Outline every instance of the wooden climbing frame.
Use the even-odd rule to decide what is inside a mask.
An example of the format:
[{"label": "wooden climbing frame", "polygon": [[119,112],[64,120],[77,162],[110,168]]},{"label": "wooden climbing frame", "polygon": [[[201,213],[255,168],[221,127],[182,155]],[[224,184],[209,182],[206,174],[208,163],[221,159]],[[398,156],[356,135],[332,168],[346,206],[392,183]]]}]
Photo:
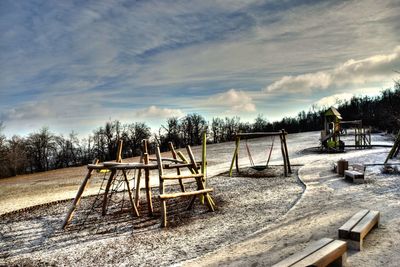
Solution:
[{"label": "wooden climbing frame", "polygon": [[239,166],[239,159],[240,139],[246,139],[258,137],[270,137],[279,136],[280,140],[282,157],[283,159],[284,175],[288,177],[288,174],[292,173],[287,147],[286,138],[287,133],[283,130],[277,132],[266,132],[244,133],[237,133],[235,136],[235,148],[231,163],[229,172],[229,176],[232,176],[233,168],[235,164],[237,173],[240,173]]}]

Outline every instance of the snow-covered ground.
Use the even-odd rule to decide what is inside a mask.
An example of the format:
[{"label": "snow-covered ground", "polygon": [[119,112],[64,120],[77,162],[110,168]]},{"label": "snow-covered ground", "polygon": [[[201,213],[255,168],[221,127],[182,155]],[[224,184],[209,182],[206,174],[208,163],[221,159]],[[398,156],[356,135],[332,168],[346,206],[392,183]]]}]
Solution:
[{"label": "snow-covered ground", "polygon": [[[171,227],[163,230],[159,229],[158,203],[155,203],[156,215],[152,217],[147,216],[144,200],[141,206],[142,217],[134,218],[125,213],[103,217],[94,211],[86,218],[85,212],[91,207],[94,197],[85,197],[70,228],[62,232],[59,228],[70,202],[60,203],[31,209],[27,212],[18,212],[0,217],[0,264],[39,265],[43,264],[68,265],[101,265],[108,264],[136,266],[145,265],[169,265],[173,264],[195,266],[203,265],[268,266],[307,246],[310,242],[323,237],[336,238],[338,228],[360,208],[381,210],[381,225],[366,238],[364,252],[350,252],[348,260],[350,266],[397,266],[400,259],[400,231],[397,226],[400,221],[400,175],[381,175],[381,166],[368,166],[366,170],[366,184],[353,185],[330,171],[333,162],[344,157],[351,163],[375,164],[383,162],[389,150],[386,146],[363,150],[352,150],[339,154],[322,154],[304,153],[304,149],[318,146],[319,131],[288,135],[288,147],[291,161],[298,173],[286,178],[280,175],[282,168],[278,166],[269,171],[277,172],[277,177],[259,178],[241,176],[229,177],[223,173],[228,170],[234,149],[234,142],[209,145],[207,151],[209,184],[215,189],[214,196],[219,209],[211,214],[197,203],[194,211],[184,212],[182,201],[171,201],[170,221]],[[57,183],[46,173],[41,185],[40,174],[27,177],[27,183],[37,188],[37,192],[29,192],[29,202],[9,208],[10,203],[16,203],[27,196],[8,193],[8,199],[0,198],[0,210],[7,211],[30,205],[43,203],[43,191],[46,195],[45,201],[54,201],[74,195],[85,172],[85,168],[76,168],[76,179],[70,169],[68,183]],[[254,161],[259,164],[265,164],[268,146],[272,144],[270,138],[260,138],[248,141]],[[282,164],[279,140],[276,139],[270,165]],[[239,162],[244,171],[249,164],[244,140],[241,144]],[[373,134],[373,144],[389,145],[393,142],[390,137],[382,134]],[[23,183],[20,176],[13,185],[11,178],[0,182],[1,188],[5,184],[10,193]],[[98,191],[99,178],[90,185],[87,194]],[[157,173],[153,172],[152,185],[157,185]],[[55,177],[62,177],[62,170],[52,172]],[[194,153],[200,156],[200,147],[194,147]],[[351,144],[352,136],[347,136],[344,141]],[[85,217],[87,223],[80,227]],[[153,194],[158,195],[155,187]],[[299,182],[298,177],[306,186]]]}]

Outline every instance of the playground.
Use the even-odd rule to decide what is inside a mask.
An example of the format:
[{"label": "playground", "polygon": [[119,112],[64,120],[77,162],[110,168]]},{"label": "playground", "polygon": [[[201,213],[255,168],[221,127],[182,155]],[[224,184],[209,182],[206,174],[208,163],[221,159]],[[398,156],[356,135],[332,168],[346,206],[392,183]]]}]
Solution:
[{"label": "playground", "polygon": [[[270,266],[305,248],[314,241],[324,237],[336,238],[338,228],[361,208],[381,211],[381,224],[366,237],[363,252],[349,251],[347,261],[350,266],[396,266],[400,258],[398,225],[400,216],[399,202],[400,198],[399,174],[383,174],[382,169],[393,142],[392,136],[371,133],[371,143],[378,146],[367,149],[346,149],[346,153],[305,154],[305,149],[314,146],[320,137],[320,131],[285,135],[287,149],[277,135],[274,143],[271,136],[218,144],[207,146],[207,188],[213,188],[211,195],[216,206],[214,213],[203,203],[196,199],[192,210],[185,209],[187,203],[178,197],[168,201],[168,228],[160,228],[161,207],[158,201],[154,201],[154,216],[150,216],[144,192],[137,208],[140,216],[134,216],[129,212],[107,210],[105,217],[99,212],[87,213],[92,207],[96,193],[105,175],[97,171],[89,183],[72,219],[65,230],[61,226],[86,173],[87,168],[78,168],[65,179],[61,169],[47,177],[39,176],[25,180],[21,177],[14,181],[5,178],[0,184],[10,193],[0,199],[2,215],[0,229],[1,237],[0,264],[15,265],[102,265],[106,264],[139,266],[145,264],[166,266],[174,264],[188,266],[230,265],[239,266]],[[333,164],[341,159],[346,159],[350,165],[358,163],[365,165],[365,182],[361,184],[351,183],[332,171]],[[152,196],[159,195],[158,170],[151,170],[149,182]],[[202,159],[202,147],[192,147],[195,159]],[[37,192],[29,192],[31,203],[21,202],[29,187]],[[30,208],[10,213],[9,203],[17,203],[13,210],[34,206]],[[340,137],[346,143],[354,142],[354,136],[349,135]],[[196,182],[186,183],[187,189],[199,190]],[[166,184],[167,189],[173,186],[179,191],[179,183]],[[239,173],[233,168],[230,175],[230,167],[238,162]],[[141,159],[137,158],[122,161],[127,162],[137,162]],[[53,177],[62,177],[56,185]],[[122,198],[121,193],[115,192],[117,199]],[[163,158],[170,157],[169,153],[162,153]],[[395,157],[388,162],[397,162]]]}]

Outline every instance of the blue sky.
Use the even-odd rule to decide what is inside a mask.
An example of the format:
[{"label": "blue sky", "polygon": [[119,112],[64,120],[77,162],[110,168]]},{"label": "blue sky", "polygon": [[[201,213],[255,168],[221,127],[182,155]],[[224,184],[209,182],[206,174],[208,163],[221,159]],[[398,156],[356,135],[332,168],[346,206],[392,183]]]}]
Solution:
[{"label": "blue sky", "polygon": [[110,120],[118,119],[124,122],[144,121],[155,129],[168,117],[197,112],[210,119],[214,116],[239,116],[245,121],[251,121],[260,113],[271,121],[287,116],[292,116],[314,104],[321,106],[332,104],[337,99],[345,99],[361,94],[375,95],[382,89],[392,86],[397,74],[393,70],[400,70],[400,1],[241,1],[237,0],[215,1],[52,1],[13,1],[1,0],[0,8],[0,119],[5,125],[4,133],[8,135],[28,133],[48,125],[52,131],[66,133],[74,130],[83,136]]}]

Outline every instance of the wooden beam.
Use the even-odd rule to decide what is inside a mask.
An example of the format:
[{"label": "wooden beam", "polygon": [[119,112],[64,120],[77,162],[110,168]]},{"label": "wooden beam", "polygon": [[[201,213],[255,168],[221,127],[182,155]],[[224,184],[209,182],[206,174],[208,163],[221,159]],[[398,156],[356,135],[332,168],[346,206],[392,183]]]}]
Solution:
[{"label": "wooden beam", "polygon": [[117,153],[116,158],[116,162],[122,162],[122,152],[123,144],[123,140],[119,140],[118,143]]},{"label": "wooden beam", "polygon": [[203,178],[204,186],[207,187],[207,171],[206,152],[207,136],[205,130],[202,135],[202,156],[201,173],[203,174]]},{"label": "wooden beam", "polygon": [[[169,142],[168,145],[171,151],[173,159],[177,160],[177,155],[174,147],[172,142]],[[179,178],[179,182],[181,189],[182,192],[185,192],[185,187],[182,180],[180,179]],[[180,167],[176,167],[177,176],[181,174]]]},{"label": "wooden beam", "polygon": [[[89,169],[87,174],[83,181],[71,206],[63,223],[62,228],[63,230],[69,222],[70,222],[77,207],[77,205],[79,205],[81,198],[82,195],[85,189],[94,169]],[[96,164],[100,161],[96,159],[95,161],[94,159],[94,164]]]},{"label": "wooden beam", "polygon": [[[205,194],[206,197],[202,196],[199,196],[200,200],[201,203],[204,204],[204,199],[210,211],[214,211],[215,209],[215,207],[213,205],[214,202],[210,200],[211,198],[212,197],[208,194]],[[189,156],[191,162],[196,173],[200,173],[198,171],[196,162],[190,146],[187,146],[187,152]],[[197,178],[196,180],[197,184],[197,188],[198,190],[202,190],[205,189],[205,186],[202,178]]]},{"label": "wooden beam", "polygon": [[286,158],[286,154],[284,148],[283,142],[283,138],[280,134],[279,138],[280,137],[281,150],[284,166],[284,176],[287,177],[288,175],[287,165]]},{"label": "wooden beam", "polygon": [[239,152],[240,137],[237,136],[235,139],[235,148],[231,163],[229,172],[229,176],[232,177],[233,165],[234,167],[235,160],[237,163],[238,158],[237,156]]},{"label": "wooden beam", "polygon": [[282,134],[283,142],[286,156],[286,160],[287,164],[288,172],[289,173],[291,174],[292,172],[290,163],[288,150],[287,148],[286,137],[286,133],[284,129],[281,130]]},{"label": "wooden beam", "polygon": [[[159,187],[160,195],[163,195],[164,193],[164,182],[161,178],[163,175],[163,171],[162,160],[160,150],[158,145],[156,148],[156,154],[158,166],[160,180],[159,178]],[[160,198],[161,214],[161,227],[166,227],[167,225],[167,219],[166,200]]]},{"label": "wooden beam", "polygon": [[[149,169],[146,168],[144,171],[145,173],[145,180],[146,196],[148,207],[149,214],[152,216],[153,214],[152,197],[150,184],[150,180]],[[144,161],[145,165],[148,165],[149,161],[149,157],[147,153],[144,153]]]},{"label": "wooden beam", "polygon": [[213,191],[212,187],[207,189],[197,190],[198,191],[180,192],[176,193],[164,194],[160,195],[160,199],[167,199],[179,197],[194,196],[209,193]]},{"label": "wooden beam", "polygon": [[203,174],[190,174],[186,175],[163,175],[161,178],[161,179],[166,180],[181,179],[198,178],[202,178],[203,176]]},{"label": "wooden beam", "polygon": [[[283,134],[280,132],[256,132],[254,133],[238,133],[234,136],[243,138],[260,137],[277,136],[279,136]],[[286,132],[285,134],[287,134]]]},{"label": "wooden beam", "polygon": [[108,193],[110,189],[112,182],[116,173],[116,171],[114,168],[111,172],[110,176],[107,182],[107,184],[105,190],[103,201],[102,211],[102,215],[105,216],[106,214],[107,207]]},{"label": "wooden beam", "polygon": [[133,214],[138,217],[139,215],[139,213],[136,205],[133,199],[132,194],[130,187],[128,178],[125,170],[121,171],[123,172],[124,179],[127,186],[128,195],[129,199],[132,209]]},{"label": "wooden beam", "polygon": [[[135,203],[138,208],[140,204],[140,184],[142,169],[138,169],[138,174],[136,178],[136,186]],[[140,157],[139,163],[143,163],[143,152]]]}]

